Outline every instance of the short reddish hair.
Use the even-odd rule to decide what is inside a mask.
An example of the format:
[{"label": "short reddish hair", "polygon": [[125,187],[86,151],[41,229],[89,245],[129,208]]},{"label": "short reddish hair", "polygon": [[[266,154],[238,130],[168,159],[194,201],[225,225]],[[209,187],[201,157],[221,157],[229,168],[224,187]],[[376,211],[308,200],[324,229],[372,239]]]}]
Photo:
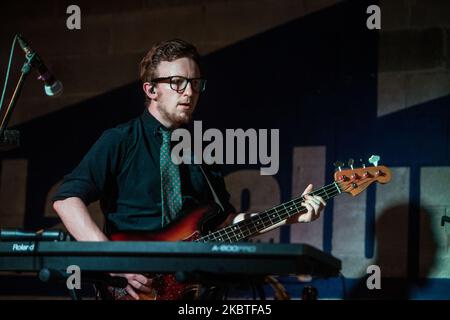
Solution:
[{"label": "short reddish hair", "polygon": [[200,57],[195,46],[181,39],[174,39],[172,40],[164,41],[156,44],[150,49],[140,63],[140,78],[143,83],[148,82],[157,77],[156,70],[161,61],[173,61],[177,59],[185,57],[193,59],[197,64],[199,66]]}]

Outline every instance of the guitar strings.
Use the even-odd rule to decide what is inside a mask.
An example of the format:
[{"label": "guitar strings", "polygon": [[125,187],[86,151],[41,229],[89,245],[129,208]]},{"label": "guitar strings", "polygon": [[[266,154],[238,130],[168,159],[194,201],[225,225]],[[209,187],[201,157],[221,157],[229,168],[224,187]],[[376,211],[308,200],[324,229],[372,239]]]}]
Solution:
[{"label": "guitar strings", "polygon": [[[299,213],[307,213],[308,209],[300,204],[305,200],[303,195],[294,199],[266,210],[250,218],[211,233],[196,240],[205,242],[215,240],[228,242],[237,241],[244,239],[258,231],[262,230],[283,220]],[[308,194],[321,196],[325,200],[329,199],[343,192],[346,192],[353,187],[350,182],[336,181],[332,183]],[[295,213],[292,209],[292,205],[296,208]],[[276,222],[274,223],[270,216],[271,214],[273,219],[274,218]],[[262,229],[258,229],[261,223]],[[363,179],[359,181],[362,182],[367,179]],[[298,205],[300,205],[300,209],[298,209]],[[224,239],[228,237],[228,241]],[[266,222],[269,225],[266,227]]]},{"label": "guitar strings", "polygon": [[[285,216],[285,214],[289,212],[286,208],[287,203],[291,203],[288,207],[292,208],[292,204],[297,208],[297,205],[304,200],[304,196],[301,197],[291,200],[285,203],[264,211],[250,218],[217,231],[209,234],[197,240],[200,241],[210,241],[216,239],[219,241],[224,241],[226,236],[229,240],[227,241],[244,239],[256,232],[258,228],[255,224],[261,223],[263,228],[260,230],[266,229],[266,221],[269,227],[289,217],[289,214]],[[340,193],[343,188],[337,183],[335,182],[310,193],[311,194],[322,196],[327,195],[329,196],[324,198],[330,198]],[[295,214],[308,212],[306,208],[300,205],[301,209],[297,209],[296,210]],[[273,210],[277,216],[272,215],[273,218],[278,218],[279,220],[274,223],[272,219],[270,219],[270,215]],[[241,230],[245,228],[248,232]],[[231,233],[234,237],[229,237]],[[252,228],[256,229],[253,231],[250,229]],[[327,188],[330,192],[326,192]],[[237,229],[239,233],[235,233]],[[336,192],[336,185],[338,189]]]}]

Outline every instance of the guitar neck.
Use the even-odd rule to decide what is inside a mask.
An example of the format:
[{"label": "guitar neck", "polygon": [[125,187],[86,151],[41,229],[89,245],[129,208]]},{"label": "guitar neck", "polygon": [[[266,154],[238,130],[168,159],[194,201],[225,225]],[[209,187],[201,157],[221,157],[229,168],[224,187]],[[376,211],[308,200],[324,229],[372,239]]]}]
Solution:
[{"label": "guitar neck", "polygon": [[[306,213],[307,209],[300,204],[305,200],[303,195],[299,197],[271,208],[238,223],[226,227],[211,233],[196,240],[200,242],[236,242],[253,236],[268,228],[281,222],[290,217],[299,213]],[[341,187],[335,182],[310,193],[310,195],[314,195],[321,196],[325,201],[338,195],[342,192]]]}]

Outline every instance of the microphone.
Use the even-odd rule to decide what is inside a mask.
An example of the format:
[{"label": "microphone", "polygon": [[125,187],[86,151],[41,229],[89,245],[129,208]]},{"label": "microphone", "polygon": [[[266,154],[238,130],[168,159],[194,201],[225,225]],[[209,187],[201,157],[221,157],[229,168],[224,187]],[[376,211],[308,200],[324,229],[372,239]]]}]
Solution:
[{"label": "microphone", "polygon": [[31,48],[27,42],[21,35],[17,35],[18,42],[22,49],[25,53],[27,57],[34,55],[34,57],[31,62],[32,66],[36,68],[39,75],[38,79],[44,81],[44,89],[47,96],[54,97],[60,95],[63,91],[63,86],[61,82],[55,78],[55,77],[48,69],[43,61],[37,53]]}]

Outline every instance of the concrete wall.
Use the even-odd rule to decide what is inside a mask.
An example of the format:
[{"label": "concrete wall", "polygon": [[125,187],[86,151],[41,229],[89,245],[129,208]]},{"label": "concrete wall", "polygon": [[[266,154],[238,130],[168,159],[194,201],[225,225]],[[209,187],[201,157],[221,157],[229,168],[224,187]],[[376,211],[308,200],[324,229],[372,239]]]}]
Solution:
[{"label": "concrete wall", "polygon": [[444,0],[418,1],[409,1],[405,0],[391,1],[386,0],[379,3],[382,10],[382,29],[380,33],[378,88],[378,112],[380,116],[450,94],[450,59],[449,55],[450,41],[450,3]]}]

